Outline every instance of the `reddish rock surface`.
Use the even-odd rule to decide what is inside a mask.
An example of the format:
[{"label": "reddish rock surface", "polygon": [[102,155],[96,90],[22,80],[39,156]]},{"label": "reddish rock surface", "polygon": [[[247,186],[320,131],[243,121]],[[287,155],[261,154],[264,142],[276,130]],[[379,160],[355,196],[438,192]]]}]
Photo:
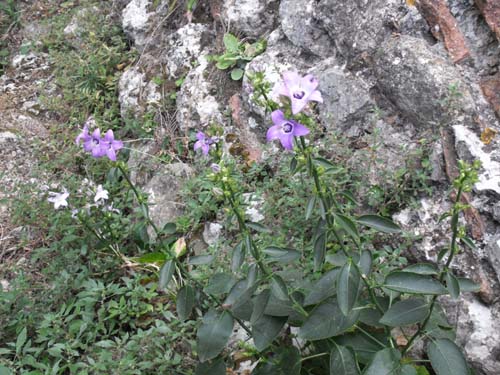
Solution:
[{"label": "reddish rock surface", "polygon": [[500,41],[500,0],[474,0],[481,11],[486,21],[489,26],[494,32]]},{"label": "reddish rock surface", "polygon": [[466,45],[464,37],[457,25],[457,22],[449,10],[445,0],[421,0],[416,4],[420,12],[430,25],[433,35],[438,39],[443,40],[446,47],[454,63],[458,63],[471,55]]},{"label": "reddish rock surface", "polygon": [[490,103],[494,109],[498,117],[500,117],[500,72],[494,76],[485,77],[481,80],[480,85],[484,95]]}]

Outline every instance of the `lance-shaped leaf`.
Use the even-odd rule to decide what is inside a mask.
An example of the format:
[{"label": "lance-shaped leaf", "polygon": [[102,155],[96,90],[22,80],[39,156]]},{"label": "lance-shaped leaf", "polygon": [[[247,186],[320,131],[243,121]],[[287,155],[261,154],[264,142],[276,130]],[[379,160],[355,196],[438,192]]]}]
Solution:
[{"label": "lance-shaped leaf", "polygon": [[391,220],[387,218],[377,215],[364,215],[359,217],[358,217],[356,221],[361,224],[369,227],[378,231],[386,233],[397,233],[401,232],[401,228]]},{"label": "lance-shaped leaf", "polygon": [[336,284],[338,275],[340,271],[340,268],[334,268],[322,276],[312,287],[310,293],[306,297],[304,301],[304,306],[314,305],[321,302],[327,298],[333,296],[336,291]]},{"label": "lance-shaped leaf", "polygon": [[460,277],[456,277],[459,283],[460,291],[467,292],[477,292],[481,290],[481,286],[473,281],[467,278]]},{"label": "lance-shaped leaf", "polygon": [[359,370],[353,352],[349,348],[335,344],[330,354],[330,375],[359,375]]},{"label": "lance-shaped leaf", "polygon": [[265,289],[258,295],[254,298],[253,309],[250,321],[252,324],[256,322],[263,316],[269,300],[270,296],[270,291],[269,289]]},{"label": "lance-shaped leaf", "polygon": [[448,293],[445,287],[438,281],[429,276],[408,272],[397,271],[389,274],[386,278],[383,286],[388,289],[400,292],[414,294],[426,294],[439,295]]},{"label": "lance-shaped leaf", "polygon": [[392,375],[399,374],[401,369],[401,354],[398,350],[391,348],[386,348],[376,353],[372,361],[368,367],[364,371],[363,375]]},{"label": "lance-shaped leaf", "polygon": [[423,275],[436,275],[440,272],[439,271],[436,265],[429,263],[419,263],[408,266],[401,271],[415,273]]},{"label": "lance-shaped leaf", "polygon": [[212,309],[207,312],[203,318],[203,321],[197,333],[197,341],[198,355],[201,362],[203,362],[215,358],[225,347],[232,332],[234,322],[232,317],[227,311],[219,312]]},{"label": "lance-shaped leaf", "polygon": [[219,358],[219,359],[209,362],[202,363],[198,364],[197,369],[196,367],[195,375],[226,375],[226,366],[223,360]]},{"label": "lance-shaped leaf", "polygon": [[228,273],[215,273],[210,279],[205,289],[205,292],[212,295],[219,295],[228,293],[237,281],[234,276]]},{"label": "lance-shaped leaf", "polygon": [[446,272],[446,280],[447,288],[449,291],[452,298],[456,299],[459,297],[460,293],[460,285],[458,279],[453,275],[451,271]]},{"label": "lance-shaped leaf", "polygon": [[396,303],[390,307],[380,320],[381,324],[393,327],[409,325],[423,321],[427,316],[429,312],[429,305],[424,299],[418,298],[408,298],[410,299],[403,300]]},{"label": "lance-shaped leaf", "polygon": [[195,303],[195,292],[193,288],[189,285],[184,285],[179,291],[177,295],[176,306],[177,313],[181,321],[185,321],[190,315]]},{"label": "lance-shaped leaf", "polygon": [[268,255],[271,262],[288,263],[293,262],[300,258],[301,254],[299,251],[291,249],[276,247],[268,247],[263,250],[264,254]]},{"label": "lance-shaped leaf", "polygon": [[324,339],[341,334],[353,326],[359,318],[359,311],[354,311],[346,317],[340,310],[336,301],[331,302],[322,304],[312,311],[300,329],[299,336],[304,339],[311,340],[317,340]]},{"label": "lance-shaped leaf", "polygon": [[279,334],[287,319],[283,317],[277,317],[265,315],[262,315],[259,319],[252,324],[252,335],[254,342],[255,346],[259,352],[267,348]]},{"label": "lance-shaped leaf", "polygon": [[359,273],[350,260],[342,268],[338,276],[337,283],[337,294],[338,302],[340,309],[345,316],[349,315],[357,300],[359,292],[360,277]]},{"label": "lance-shaped leaf", "polygon": [[174,260],[168,260],[163,266],[160,271],[160,273],[158,287],[159,290],[163,290],[167,287],[169,283],[172,278],[175,268],[176,265]]},{"label": "lance-shaped leaf", "polygon": [[338,227],[342,228],[354,241],[358,241],[359,237],[359,233],[357,229],[356,224],[348,217],[344,215],[340,214],[336,214],[334,215],[336,223],[340,226]]},{"label": "lance-shaped leaf", "polygon": [[289,299],[288,290],[286,285],[283,279],[278,275],[274,275],[271,280],[271,290],[274,296],[280,300],[284,301],[288,301]]},{"label": "lance-shaped leaf", "polygon": [[467,364],[461,351],[455,343],[448,339],[438,339],[430,342],[427,351],[432,366],[437,375],[469,375],[470,373]]}]

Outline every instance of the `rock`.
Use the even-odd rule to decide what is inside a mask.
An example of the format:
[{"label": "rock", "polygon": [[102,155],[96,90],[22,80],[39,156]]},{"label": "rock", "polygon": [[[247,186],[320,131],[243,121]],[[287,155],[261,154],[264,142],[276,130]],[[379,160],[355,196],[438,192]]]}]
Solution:
[{"label": "rock", "polygon": [[175,163],[166,165],[157,171],[153,178],[145,185],[144,190],[149,196],[148,201],[150,205],[150,216],[157,227],[161,229],[166,223],[174,221],[179,216],[183,213],[183,205],[179,201],[178,193],[187,179],[192,176],[193,172],[192,168],[186,164],[182,163]]},{"label": "rock", "polygon": [[205,223],[205,225],[203,233],[203,239],[206,244],[210,246],[216,244],[219,240],[223,227],[221,224],[217,223]]},{"label": "rock", "polygon": [[315,0],[282,0],[279,9],[280,13],[281,25],[283,31],[289,40],[295,45],[310,53],[323,57],[329,57],[335,55],[335,47],[334,43],[325,30],[318,25],[318,21],[313,17],[315,5]]},{"label": "rock", "polygon": [[445,167],[443,151],[442,145],[440,141],[436,141],[433,145],[431,154],[429,159],[431,164],[432,170],[431,174],[430,179],[435,182],[445,183],[447,180],[445,171]]},{"label": "rock", "polygon": [[212,122],[223,123],[223,118],[222,111],[223,105],[218,102],[215,95],[216,91],[215,83],[209,80],[207,76],[207,71],[209,64],[205,56],[202,56],[198,59],[199,65],[188,73],[180,90],[177,96],[177,121],[182,131],[199,129],[208,125]]},{"label": "rock", "polygon": [[474,0],[481,11],[487,23],[491,29],[496,35],[500,41],[500,5],[498,1],[494,0]]},{"label": "rock", "polygon": [[481,78],[480,86],[485,97],[489,102],[499,118],[500,118],[500,72],[494,76],[489,76]]},{"label": "rock", "polygon": [[374,0],[370,1],[362,0],[343,1],[333,0],[320,0],[315,6],[315,18],[319,20],[322,26],[334,41],[339,51],[345,58],[349,60],[363,53],[371,54],[380,47],[381,43],[395,30],[395,26],[403,18],[407,11],[402,2],[398,0]]},{"label": "rock", "polygon": [[457,343],[463,347],[464,353],[468,362],[474,369],[476,374],[489,375],[495,375],[499,373],[500,367],[500,362],[497,354],[500,349],[500,328],[499,311],[498,306],[487,307],[475,298],[465,293],[464,296],[458,302],[446,302],[444,303],[447,314],[451,324],[456,325]]},{"label": "rock", "polygon": [[431,31],[437,39],[442,39],[454,63],[459,62],[469,57],[470,53],[466,45],[465,39],[459,28],[455,19],[451,13],[445,0],[423,0],[417,3],[417,5],[420,11],[429,23]]},{"label": "rock", "polygon": [[455,138],[455,148],[460,159],[472,161],[472,160],[476,159],[481,161],[481,171],[479,174],[479,180],[475,185],[475,189],[480,192],[485,191],[490,191],[500,195],[500,150],[496,149],[490,152],[483,151],[484,145],[476,134],[464,126],[460,125],[457,125],[453,127]]},{"label": "rock", "polygon": [[374,70],[380,90],[405,116],[421,127],[426,128],[448,125],[452,118],[454,123],[471,123],[475,114],[475,108],[474,101],[465,82],[461,78],[460,72],[444,58],[430,49],[424,40],[402,35],[400,38],[392,38],[382,45],[375,57]]},{"label": "rock", "polygon": [[14,133],[7,131],[3,132],[0,132],[0,144],[3,143],[9,143],[16,140],[18,138]]},{"label": "rock", "polygon": [[261,37],[272,30],[276,22],[277,8],[277,0],[225,0],[223,6],[222,11],[224,20],[230,25],[231,29],[241,32],[250,37],[256,38]]},{"label": "rock", "polygon": [[495,271],[500,282],[500,235],[497,235],[489,242],[485,249],[487,255],[489,259],[491,264]]},{"label": "rock", "polygon": [[141,51],[145,46],[147,42],[147,30],[149,26],[148,22],[153,13],[148,12],[148,8],[151,4],[151,0],[131,0],[127,6],[123,9],[122,16],[122,25],[125,32],[130,39],[134,42],[137,49]]},{"label": "rock", "polygon": [[193,62],[196,62],[206,44],[212,41],[214,37],[207,25],[190,23],[168,36],[166,43],[166,53],[162,54],[162,63],[166,66],[168,74],[170,78],[177,78],[185,72],[190,70],[193,66]]},{"label": "rock", "polygon": [[375,105],[372,101],[369,94],[369,87],[364,81],[340,67],[335,65],[335,60],[329,58],[319,66],[314,68],[312,72],[320,82],[319,87],[324,100],[323,104],[319,105],[321,121],[325,127],[345,130],[347,127],[352,132],[354,127],[364,122],[368,113],[373,109]]},{"label": "rock", "polygon": [[243,193],[243,200],[246,204],[245,213],[249,219],[253,222],[259,222],[264,221],[265,217],[262,212],[262,208],[265,202],[263,198],[253,193]]},{"label": "rock", "polygon": [[159,91],[159,86],[152,81],[147,82],[146,78],[146,74],[141,72],[138,68],[130,68],[121,75],[119,82],[119,93],[120,111],[123,118],[126,118],[132,116],[136,117],[143,114],[150,109],[150,107],[160,102],[162,97]]}]

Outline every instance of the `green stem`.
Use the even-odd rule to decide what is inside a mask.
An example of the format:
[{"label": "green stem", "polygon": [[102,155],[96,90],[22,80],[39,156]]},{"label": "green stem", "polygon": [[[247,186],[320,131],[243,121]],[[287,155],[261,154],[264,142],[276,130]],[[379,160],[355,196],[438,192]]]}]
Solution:
[{"label": "green stem", "polygon": [[304,362],[308,360],[317,358],[325,356],[330,355],[330,353],[318,353],[320,354],[310,355],[312,356],[303,357],[301,360],[301,362]]},{"label": "green stem", "polygon": [[[453,212],[451,221],[452,229],[452,238],[450,244],[450,253],[444,268],[440,272],[438,280],[441,284],[444,280],[445,276],[453,259],[455,253],[457,236],[458,236],[458,219],[460,211],[459,207],[460,203],[461,196],[463,191],[463,184],[461,183],[458,190],[455,203],[453,208]],[[405,355],[412,346],[415,340],[421,335],[427,324],[433,312],[438,295],[434,295],[432,298],[428,314],[423,322],[419,327],[416,333],[411,337],[406,346],[402,352],[402,355]]]}]

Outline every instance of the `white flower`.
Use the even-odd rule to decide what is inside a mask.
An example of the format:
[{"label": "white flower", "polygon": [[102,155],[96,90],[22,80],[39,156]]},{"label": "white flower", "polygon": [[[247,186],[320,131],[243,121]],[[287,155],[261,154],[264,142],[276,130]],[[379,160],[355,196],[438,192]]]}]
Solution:
[{"label": "white flower", "polygon": [[93,201],[97,203],[100,199],[106,200],[109,199],[109,193],[107,190],[103,189],[102,185],[98,185],[97,188],[96,194]]},{"label": "white flower", "polygon": [[63,188],[63,192],[59,193],[53,192],[49,192],[49,196],[48,201],[54,204],[54,209],[58,209],[61,207],[67,207],[68,205],[67,199],[69,196],[69,194],[65,188]]}]

